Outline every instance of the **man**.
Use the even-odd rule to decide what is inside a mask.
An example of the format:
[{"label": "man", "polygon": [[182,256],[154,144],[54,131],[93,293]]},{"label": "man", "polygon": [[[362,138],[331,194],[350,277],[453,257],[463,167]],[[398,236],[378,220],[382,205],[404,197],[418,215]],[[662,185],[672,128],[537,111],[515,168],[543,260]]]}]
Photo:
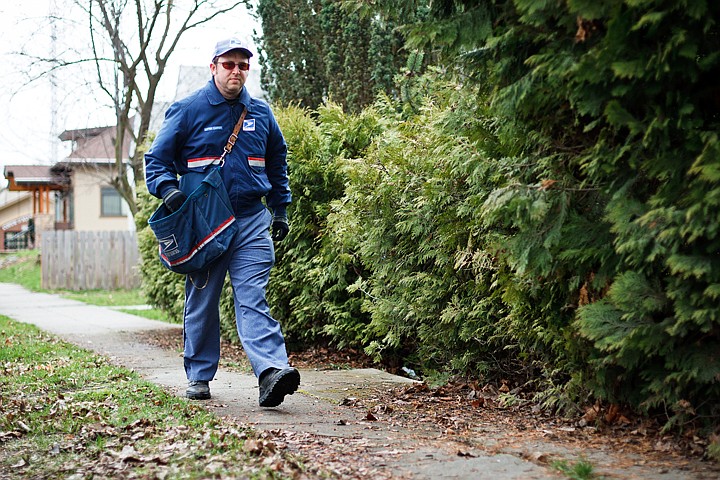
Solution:
[{"label": "man", "polygon": [[146,181],[150,194],[162,199],[169,211],[175,211],[182,205],[190,192],[180,190],[179,176],[202,171],[219,163],[225,145],[243,111],[247,110],[237,139],[221,170],[239,228],[230,249],[204,271],[187,276],[185,286],[184,334],[184,365],[189,384],[185,394],[192,399],[210,399],[209,383],[217,371],[220,354],[219,300],[225,277],[229,273],[233,289],[237,328],[242,343],[259,383],[261,407],[275,407],[297,390],[300,380],[299,372],[289,366],[285,343],[279,323],[271,317],[265,294],[271,268],[275,261],[273,241],[282,241],[289,232],[286,209],[291,200],[287,171],[285,141],[268,103],[251,98],[245,86],[250,66],[251,51],[238,39],[232,38],[217,43],[210,66],[212,77],[204,87],[169,107],[162,126],[149,152],[145,155]]}]

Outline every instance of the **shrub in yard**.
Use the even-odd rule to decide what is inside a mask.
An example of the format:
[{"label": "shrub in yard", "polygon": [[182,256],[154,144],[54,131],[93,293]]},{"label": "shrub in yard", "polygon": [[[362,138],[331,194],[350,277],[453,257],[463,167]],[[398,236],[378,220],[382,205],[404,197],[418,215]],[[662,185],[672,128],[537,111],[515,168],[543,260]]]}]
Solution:
[{"label": "shrub in yard", "polygon": [[346,179],[341,169],[343,159],[360,157],[380,128],[378,116],[370,109],[358,115],[346,115],[338,105],[328,104],[319,109],[315,118],[307,111],[293,106],[277,110],[277,117],[289,146],[289,175],[293,201],[289,208],[291,230],[287,239],[276,246],[277,264],[273,271],[268,291],[268,297],[273,313],[282,323],[290,343],[325,342],[332,338],[339,345],[357,345],[363,339],[351,331],[361,329],[365,322],[365,315],[360,311],[361,295],[349,291],[348,287],[356,276],[357,263],[349,252],[335,242],[327,223],[332,201],[341,198],[344,192]]},{"label": "shrub in yard", "polygon": [[[334,203],[330,222],[334,243],[356,258],[362,269],[350,289],[362,294],[364,311],[369,313],[371,321],[361,332],[367,353],[386,359],[398,355],[417,366],[447,369],[476,370],[481,368],[482,356],[478,353],[489,348],[486,339],[493,336],[486,328],[495,320],[495,304],[491,295],[486,296],[488,284],[475,276],[490,278],[498,272],[492,258],[476,255],[472,230],[467,228],[471,211],[466,206],[469,175],[485,175],[490,164],[456,127],[451,118],[453,109],[472,96],[454,95],[456,85],[437,86],[426,91],[427,98],[416,100],[417,113],[398,113],[401,106],[387,100],[378,102],[376,108],[384,119],[384,130],[374,140],[364,157],[343,159],[343,170],[348,179],[344,197]],[[338,326],[332,325],[329,331],[338,334]],[[471,299],[485,297],[478,303]]]},{"label": "shrub in yard", "polygon": [[491,2],[495,8],[475,8],[478,2],[460,1],[439,12],[441,28],[451,28],[472,13],[486,12],[471,46],[448,35],[445,46],[454,50],[470,77],[495,86],[489,98],[493,116],[522,146],[522,152],[505,165],[507,181],[490,195],[480,210],[488,229],[496,229],[503,241],[494,248],[514,273],[502,286],[509,309],[508,318],[522,345],[548,348],[578,384],[590,389],[596,398],[669,414],[670,421],[686,425],[687,418],[704,419],[718,425],[720,398],[720,228],[716,218],[720,202],[720,144],[718,140],[720,89],[716,80],[720,74],[720,4],[700,0],[625,2],[541,2],[518,0],[511,2]]},{"label": "shrub in yard", "polygon": [[[720,74],[720,4],[701,1],[671,2],[661,1],[549,4],[541,7],[530,1],[516,1],[518,20],[505,31],[507,37],[524,38],[533,48],[523,62],[527,67],[498,99],[542,140],[524,185],[535,185],[551,193],[558,207],[563,196],[582,217],[578,224],[570,214],[556,237],[552,227],[565,212],[558,209],[527,223],[517,237],[516,252],[524,250],[538,231],[544,246],[531,256],[548,255],[545,269],[533,267],[525,271],[534,278],[576,278],[564,301],[579,313],[572,328],[594,345],[585,367],[576,369],[576,379],[591,388],[595,397],[668,413],[672,422],[685,422],[689,417],[715,419],[720,418],[720,255],[720,230],[715,213],[720,206],[720,144],[718,140],[720,93],[716,80]],[[571,338],[571,345],[582,345],[582,339]],[[582,239],[582,223],[590,227]],[[576,237],[568,242],[566,231]]]},{"label": "shrub in yard", "polygon": [[[278,247],[278,262],[269,291],[271,306],[294,342],[331,341],[341,345],[361,346],[381,361],[395,357],[423,368],[478,376],[540,366],[548,405],[557,405],[562,396],[627,404],[647,412],[666,412],[671,424],[690,425],[692,419],[717,427],[720,416],[720,208],[720,86],[720,4],[698,0],[626,2],[479,2],[468,1],[430,3],[432,22],[405,28],[413,45],[439,47],[453,61],[420,77],[411,67],[400,82],[401,99],[382,98],[358,115],[346,115],[339,106],[327,105],[312,114],[292,107],[276,112],[290,147],[289,165],[294,201],[290,209],[291,236]],[[479,25],[469,35],[458,35],[464,22]],[[158,297],[173,297],[158,288]],[[426,45],[428,39],[445,45]]]}]

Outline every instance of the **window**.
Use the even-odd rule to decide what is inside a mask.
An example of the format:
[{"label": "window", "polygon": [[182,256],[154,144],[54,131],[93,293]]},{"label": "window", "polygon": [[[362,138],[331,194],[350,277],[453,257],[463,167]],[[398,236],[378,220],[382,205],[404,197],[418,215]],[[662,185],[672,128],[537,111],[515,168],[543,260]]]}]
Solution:
[{"label": "window", "polygon": [[70,224],[74,221],[74,206],[73,191],[55,191],[55,223]]},{"label": "window", "polygon": [[101,192],[101,217],[107,217],[126,216],[127,209],[124,201],[117,191],[111,187],[102,187]]}]

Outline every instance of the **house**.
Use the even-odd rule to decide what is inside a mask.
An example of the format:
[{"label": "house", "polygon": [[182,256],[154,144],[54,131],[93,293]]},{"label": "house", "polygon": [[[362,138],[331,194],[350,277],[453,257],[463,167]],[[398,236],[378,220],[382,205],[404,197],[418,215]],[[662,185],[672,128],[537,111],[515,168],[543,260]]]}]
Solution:
[{"label": "house", "polygon": [[35,232],[54,228],[54,207],[55,192],[65,190],[64,179],[54,174],[49,166],[25,165],[7,165],[4,170],[4,175],[8,182],[8,186],[0,194],[0,250],[13,250],[33,247],[36,241]]},{"label": "house", "polygon": [[[60,195],[55,195],[58,202],[56,209],[56,221],[61,222],[67,217],[70,230],[85,231],[134,230],[134,224],[128,205],[111,184],[112,179],[126,174],[126,170],[118,171],[115,159],[115,146],[116,126],[64,131],[59,137],[62,141],[72,141],[72,150],[69,156],[51,168],[68,180],[69,188]],[[131,142],[130,135],[126,135],[122,149],[123,165],[127,164]]]},{"label": "house", "polygon": [[[111,185],[111,179],[118,175],[115,160],[115,126],[64,131],[60,136],[61,140],[72,142],[72,151],[68,157],[52,166],[32,165],[7,165],[3,173],[8,182],[8,187],[0,192],[0,250],[13,250],[21,248],[31,248],[39,243],[38,238],[44,230],[102,231],[107,230],[133,230],[134,226],[128,205]],[[128,158],[130,139],[127,138],[122,148],[124,158]]]}]

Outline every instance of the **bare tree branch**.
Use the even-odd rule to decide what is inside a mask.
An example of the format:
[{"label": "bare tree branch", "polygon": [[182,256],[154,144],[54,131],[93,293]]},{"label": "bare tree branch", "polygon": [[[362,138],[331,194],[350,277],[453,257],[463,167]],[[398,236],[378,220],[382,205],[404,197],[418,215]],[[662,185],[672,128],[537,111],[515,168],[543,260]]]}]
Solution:
[{"label": "bare tree branch", "polygon": [[[109,99],[116,115],[115,166],[112,178],[108,179],[128,203],[134,214],[136,210],[133,185],[129,182],[127,172],[137,183],[144,180],[142,149],[136,148],[128,162],[123,157],[122,145],[129,134],[138,147],[146,140],[157,89],[169,61],[185,32],[209,22],[243,5],[250,6],[250,0],[75,0],[76,7],[85,13],[86,29],[89,36],[89,53],[83,53],[74,49],[65,52],[57,58],[38,57],[25,53],[26,57],[33,60],[30,69],[45,66],[40,72],[31,71],[26,74],[29,84],[60,70],[77,68],[92,62],[95,88]],[[76,24],[76,20],[62,19],[57,16],[55,20]],[[107,48],[113,51],[108,56]]]}]

